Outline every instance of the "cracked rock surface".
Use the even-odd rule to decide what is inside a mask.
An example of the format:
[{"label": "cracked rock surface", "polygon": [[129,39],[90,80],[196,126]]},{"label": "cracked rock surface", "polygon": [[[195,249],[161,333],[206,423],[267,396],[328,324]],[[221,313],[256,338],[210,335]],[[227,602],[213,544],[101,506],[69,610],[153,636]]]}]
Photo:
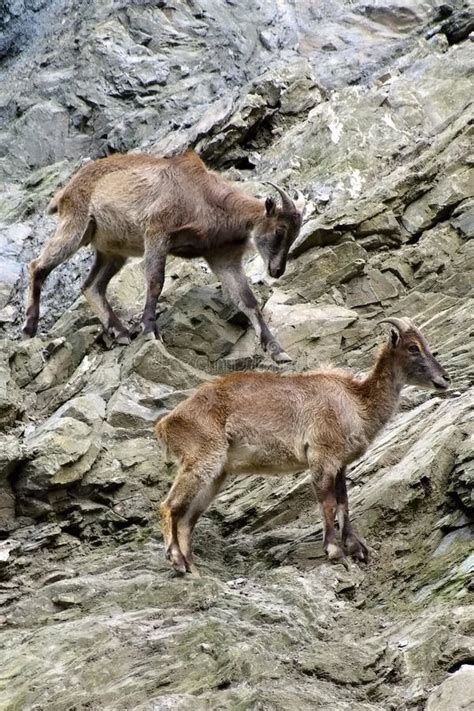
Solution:
[{"label": "cracked rock surface", "polygon": [[[0,708],[10,710],[121,709],[315,709],[341,711],[454,711],[474,704],[473,499],[474,170],[472,149],[474,32],[472,6],[460,0],[325,1],[109,0],[5,0],[0,18],[0,683]],[[389,315],[413,317],[451,376],[452,388],[442,395],[405,387],[399,413],[348,475],[353,520],[372,550],[368,566],[326,563],[319,515],[309,495],[305,473],[277,478],[251,477],[232,481],[198,525],[195,543],[201,578],[174,578],[165,562],[156,510],[175,474],[153,437],[152,424],[213,375],[244,367],[275,367],[261,353],[252,332],[202,263],[169,259],[159,321],[165,343],[139,340],[106,350],[98,323],[79,294],[91,257],[82,251],[51,274],[43,293],[39,337],[20,341],[27,264],[53,230],[55,221],[44,213],[48,200],[86,158],[135,149],[168,154],[195,147],[209,164],[257,195],[266,193],[265,179],[304,191],[308,201],[305,222],[283,278],[270,280],[257,256],[246,267],[270,325],[294,362],[285,368],[303,370],[329,362],[359,371],[367,369],[385,335],[377,322]],[[138,319],[145,295],[141,260],[132,260],[110,285],[111,303],[129,323]]]}]

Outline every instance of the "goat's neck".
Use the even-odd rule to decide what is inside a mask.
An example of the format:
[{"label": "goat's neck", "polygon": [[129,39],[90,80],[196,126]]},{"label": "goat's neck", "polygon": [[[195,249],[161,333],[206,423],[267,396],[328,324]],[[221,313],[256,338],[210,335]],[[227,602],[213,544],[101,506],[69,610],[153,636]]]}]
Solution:
[{"label": "goat's neck", "polygon": [[396,356],[391,346],[386,344],[381,351],[371,371],[360,384],[360,395],[365,408],[366,435],[370,441],[385,425],[395,412],[398,405],[401,390],[405,382],[403,373],[397,362]]},{"label": "goat's neck", "polygon": [[224,207],[227,214],[235,226],[243,232],[251,233],[256,226],[264,219],[266,215],[264,202],[246,194],[233,184],[227,183],[224,188],[223,192],[219,191],[213,198],[220,207]]},{"label": "goat's neck", "polygon": [[265,207],[261,200],[240,193],[234,207],[236,218],[242,220],[244,224],[241,226],[245,227],[251,231],[266,217]]}]

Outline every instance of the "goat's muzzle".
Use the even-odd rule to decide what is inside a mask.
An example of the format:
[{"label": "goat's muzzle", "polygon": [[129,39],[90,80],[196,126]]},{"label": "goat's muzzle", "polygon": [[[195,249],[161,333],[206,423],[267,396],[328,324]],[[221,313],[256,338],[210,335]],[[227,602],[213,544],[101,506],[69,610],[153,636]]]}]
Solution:
[{"label": "goat's muzzle", "polygon": [[448,389],[450,384],[450,379],[448,375],[446,374],[447,375],[437,376],[432,379],[432,383],[435,389],[438,390],[444,391]]},{"label": "goat's muzzle", "polygon": [[276,279],[281,277],[285,273],[286,269],[286,254],[280,254],[275,255],[269,260],[268,265],[268,272],[271,277]]},{"label": "goat's muzzle", "polygon": [[275,266],[270,265],[268,269],[269,273],[271,277],[276,279],[281,277],[284,273],[285,271],[285,265],[281,265]]}]

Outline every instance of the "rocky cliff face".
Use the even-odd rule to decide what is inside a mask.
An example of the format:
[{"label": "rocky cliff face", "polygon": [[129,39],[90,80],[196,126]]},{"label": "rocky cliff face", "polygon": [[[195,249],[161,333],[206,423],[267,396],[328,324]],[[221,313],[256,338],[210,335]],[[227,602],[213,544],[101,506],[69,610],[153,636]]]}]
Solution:
[{"label": "rocky cliff face", "polygon": [[[91,0],[6,0],[0,19],[0,221],[0,470],[0,707],[7,709],[330,709],[335,711],[442,710],[465,708],[474,702],[472,572],[473,455],[472,384],[474,186],[472,140],[473,15],[466,2],[428,0],[348,1]],[[383,334],[376,324],[383,315],[410,316],[421,326],[454,381],[451,391],[441,396],[407,387],[399,415],[349,474],[354,521],[373,549],[368,567],[331,565],[323,559],[320,518],[309,496],[304,475],[277,479],[249,478],[232,482],[199,525],[197,543],[202,578],[178,580],[170,574],[156,527],[156,505],[168,489],[174,474],[154,440],[151,424],[212,374],[242,367],[271,366],[202,264],[170,260],[160,319],[166,345],[137,340],[127,347],[104,348],[97,322],[78,293],[90,256],[81,253],[51,275],[44,293],[41,337],[23,343],[18,339],[26,280],[25,265],[55,226],[43,211],[51,194],[77,169],[83,157],[139,148],[169,154],[194,145],[209,163],[258,194],[265,178],[302,189],[309,200],[306,221],[284,278],[268,281],[256,257],[247,265],[270,322],[299,370],[329,361],[359,370],[368,367]],[[142,267],[132,261],[111,285],[112,301],[125,318],[137,319],[143,302]]]}]

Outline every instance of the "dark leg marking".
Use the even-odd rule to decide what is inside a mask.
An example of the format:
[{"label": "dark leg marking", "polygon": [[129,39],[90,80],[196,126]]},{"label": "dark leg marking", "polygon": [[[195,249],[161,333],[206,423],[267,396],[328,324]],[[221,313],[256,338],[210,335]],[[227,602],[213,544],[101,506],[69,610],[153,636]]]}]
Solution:
[{"label": "dark leg marking", "polygon": [[249,319],[261,343],[263,349],[268,352],[276,362],[288,362],[292,359],[285,352],[270,330],[264,319],[257,300],[249,284],[240,261],[232,261],[227,265],[223,259],[217,260],[208,260],[211,268],[219,279],[234,303]]},{"label": "dark leg marking", "polygon": [[156,320],[156,311],[157,303],[162,291],[165,277],[165,267],[169,244],[168,239],[155,234],[152,238],[148,238],[145,243],[145,276],[147,287],[146,299],[142,319],[142,331],[146,336],[157,337],[159,336]]},{"label": "dark leg marking", "polygon": [[332,466],[310,462],[312,474],[311,482],[312,488],[316,498],[320,505],[322,515],[324,532],[323,543],[324,550],[326,551],[330,560],[337,560],[344,559],[344,552],[337,542],[335,526],[335,519],[337,507],[335,484],[336,471]]},{"label": "dark leg marking", "polygon": [[337,516],[342,538],[343,545],[347,553],[361,560],[368,561],[368,551],[367,547],[355,532],[352,526],[349,515],[349,507],[345,471],[345,467],[339,470],[336,477],[335,486],[337,505]]},{"label": "dark leg marking", "polygon": [[24,336],[33,337],[37,331],[40,309],[40,302],[42,286],[51,271],[72,256],[80,246],[90,241],[95,229],[95,223],[90,217],[79,217],[72,222],[64,219],[60,222],[53,237],[46,242],[38,258],[31,261],[29,267],[30,279],[25,324],[23,328]]}]

